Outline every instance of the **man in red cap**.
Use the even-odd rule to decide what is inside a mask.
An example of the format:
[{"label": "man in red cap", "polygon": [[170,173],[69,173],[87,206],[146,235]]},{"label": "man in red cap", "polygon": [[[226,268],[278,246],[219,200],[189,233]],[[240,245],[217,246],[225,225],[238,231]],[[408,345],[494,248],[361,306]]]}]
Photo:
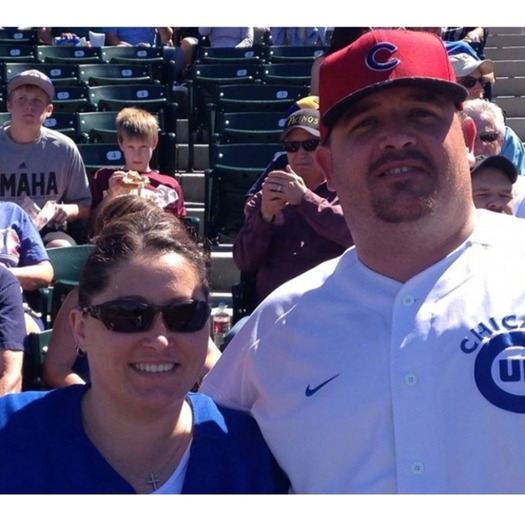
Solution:
[{"label": "man in red cap", "polygon": [[443,44],[438,37],[424,32],[373,30],[345,48],[327,57],[321,69],[320,91],[322,131],[317,157],[331,186],[336,190],[356,245],[338,258],[322,264],[280,287],[264,301],[232,342],[204,382],[202,389],[220,403],[248,411],[255,417],[276,458],[290,478],[295,493],[525,493],[525,451],[520,438],[525,429],[525,289],[507,280],[508,268],[523,267],[525,260],[524,224],[515,217],[474,209],[470,176],[475,128],[470,118],[461,119],[460,108],[468,93],[456,81]]}]

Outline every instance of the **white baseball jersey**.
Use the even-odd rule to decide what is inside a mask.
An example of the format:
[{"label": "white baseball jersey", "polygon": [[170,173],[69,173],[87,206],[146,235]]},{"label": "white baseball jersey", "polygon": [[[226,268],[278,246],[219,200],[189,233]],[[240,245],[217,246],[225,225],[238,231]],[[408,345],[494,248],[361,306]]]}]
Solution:
[{"label": "white baseball jersey", "polygon": [[281,286],[256,310],[203,383],[202,390],[221,404],[249,411],[256,419],[275,456],[290,478],[296,493],[525,493],[525,283],[516,278],[525,264],[525,221],[479,209],[476,229],[469,239],[449,256],[402,284],[368,269],[359,260],[354,248]]}]

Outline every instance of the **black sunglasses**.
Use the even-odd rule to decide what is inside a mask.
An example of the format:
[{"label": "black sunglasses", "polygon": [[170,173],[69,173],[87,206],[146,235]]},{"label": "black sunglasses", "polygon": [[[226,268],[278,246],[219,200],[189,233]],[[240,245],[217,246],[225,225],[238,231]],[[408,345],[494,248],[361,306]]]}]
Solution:
[{"label": "black sunglasses", "polygon": [[318,146],[320,144],[320,140],[316,139],[311,139],[304,141],[287,141],[283,142],[283,147],[286,152],[297,152],[301,146],[307,152],[314,151]]},{"label": "black sunglasses", "polygon": [[493,132],[483,132],[479,134],[479,138],[482,142],[489,143],[495,142],[498,138],[499,136],[499,132],[495,131]]},{"label": "black sunglasses", "polygon": [[458,79],[458,82],[466,88],[469,89],[473,88],[476,84],[478,81],[483,88],[488,84],[488,80],[486,78],[482,77],[476,77],[469,76]]},{"label": "black sunglasses", "polygon": [[151,329],[156,313],[161,312],[165,324],[170,331],[187,333],[201,330],[205,325],[211,313],[211,309],[208,303],[204,301],[194,300],[183,302],[176,302],[163,306],[154,305],[130,299],[118,299],[98,305],[93,305],[79,308],[81,311],[102,322],[108,330],[124,333],[142,332]]}]

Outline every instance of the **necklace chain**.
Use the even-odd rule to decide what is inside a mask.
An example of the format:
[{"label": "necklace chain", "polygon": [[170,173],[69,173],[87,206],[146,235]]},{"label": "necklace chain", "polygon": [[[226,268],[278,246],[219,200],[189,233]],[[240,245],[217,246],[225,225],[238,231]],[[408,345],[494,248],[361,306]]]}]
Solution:
[{"label": "necklace chain", "polygon": [[[129,462],[118,458],[104,445],[103,440],[99,437],[99,433],[95,432],[93,426],[87,422],[87,418],[83,418],[86,432],[92,442],[99,451],[102,451],[112,466],[121,466],[123,471],[132,473],[134,477],[141,480],[141,482],[151,487],[156,491],[161,485],[161,481],[164,473],[173,462],[174,458],[180,454],[181,450],[185,450],[191,436],[191,425],[184,416],[185,409],[190,409],[185,404],[182,410],[178,421],[174,428],[174,432],[177,436],[177,441],[176,445],[166,461],[162,463],[159,469],[154,469],[146,476],[143,471],[139,472],[138,470],[130,468]],[[174,469],[173,467],[170,471],[170,476]],[[180,430],[176,428],[181,424]]]}]

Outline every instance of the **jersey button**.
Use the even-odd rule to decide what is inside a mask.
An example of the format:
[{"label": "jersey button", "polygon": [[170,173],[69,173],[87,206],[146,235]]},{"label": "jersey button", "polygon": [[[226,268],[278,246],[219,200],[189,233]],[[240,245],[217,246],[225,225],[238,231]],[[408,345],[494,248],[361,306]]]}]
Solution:
[{"label": "jersey button", "polygon": [[422,475],[425,469],[424,463],[420,461],[414,461],[411,465],[411,472],[415,475]]},{"label": "jersey button", "polygon": [[415,299],[414,296],[410,295],[405,295],[402,299],[402,304],[405,306],[410,306],[414,304],[415,303]]},{"label": "jersey button", "polygon": [[417,384],[418,379],[416,375],[411,373],[405,374],[404,381],[407,386],[413,386]]}]

